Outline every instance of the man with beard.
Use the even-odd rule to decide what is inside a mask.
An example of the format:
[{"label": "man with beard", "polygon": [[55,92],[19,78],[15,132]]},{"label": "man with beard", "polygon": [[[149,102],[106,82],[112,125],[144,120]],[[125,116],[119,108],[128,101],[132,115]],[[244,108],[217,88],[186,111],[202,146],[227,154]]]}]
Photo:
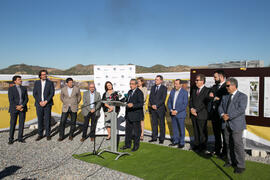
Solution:
[{"label": "man with beard", "polygon": [[[224,138],[224,134],[222,131],[222,120],[219,115],[218,110],[218,108],[221,102],[223,96],[228,94],[226,87],[225,78],[225,74],[223,70],[215,70],[214,75],[215,85],[211,88],[210,92],[211,91],[209,95],[211,99],[210,104],[209,110],[210,114],[210,118],[212,122],[212,125],[215,138],[215,149],[213,153],[214,154],[218,156],[222,155],[223,156],[227,155],[226,154],[226,146]],[[222,148],[222,152],[221,154],[221,150]]]}]

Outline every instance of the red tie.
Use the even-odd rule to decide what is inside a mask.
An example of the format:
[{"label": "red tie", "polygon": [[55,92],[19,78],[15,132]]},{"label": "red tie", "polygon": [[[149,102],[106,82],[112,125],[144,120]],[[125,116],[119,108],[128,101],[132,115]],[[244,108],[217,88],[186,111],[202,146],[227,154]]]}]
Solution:
[{"label": "red tie", "polygon": [[198,87],[196,94],[198,96],[200,92],[200,89]]}]

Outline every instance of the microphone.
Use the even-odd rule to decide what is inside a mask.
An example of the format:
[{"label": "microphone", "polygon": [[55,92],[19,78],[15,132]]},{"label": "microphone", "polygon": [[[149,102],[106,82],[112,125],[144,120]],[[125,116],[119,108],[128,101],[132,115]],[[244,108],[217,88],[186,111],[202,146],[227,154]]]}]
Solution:
[{"label": "microphone", "polygon": [[128,98],[128,95],[129,94],[125,93],[123,98],[119,100],[122,102],[127,102]]}]

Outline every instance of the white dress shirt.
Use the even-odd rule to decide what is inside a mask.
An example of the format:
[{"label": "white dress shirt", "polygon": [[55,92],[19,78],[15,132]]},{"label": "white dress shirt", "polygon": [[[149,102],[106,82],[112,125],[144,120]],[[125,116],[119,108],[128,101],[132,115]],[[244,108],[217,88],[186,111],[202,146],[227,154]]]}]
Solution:
[{"label": "white dress shirt", "polygon": [[91,90],[90,93],[90,109],[94,109],[95,106],[94,101],[95,96],[95,92],[91,93]]},{"label": "white dress shirt", "polygon": [[73,89],[73,87],[71,88],[69,87],[67,88],[69,97],[71,97]]},{"label": "white dress shirt", "polygon": [[44,91],[46,83],[46,80],[41,80],[41,100],[44,101]]},{"label": "white dress shirt", "polygon": [[175,91],[174,99],[173,104],[173,109],[175,109],[175,106],[178,95],[181,89],[180,87],[180,89]]}]

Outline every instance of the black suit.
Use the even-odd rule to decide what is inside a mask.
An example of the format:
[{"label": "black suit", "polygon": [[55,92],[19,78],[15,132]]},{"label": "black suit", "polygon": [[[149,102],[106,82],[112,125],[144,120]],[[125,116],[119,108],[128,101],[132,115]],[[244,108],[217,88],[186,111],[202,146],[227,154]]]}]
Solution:
[{"label": "black suit", "polygon": [[[158,123],[160,126],[160,135],[159,139],[160,141],[164,141],[165,137],[165,115],[166,111],[165,102],[167,95],[167,89],[164,85],[160,85],[160,86],[157,91],[157,87],[155,84],[151,89],[149,100],[150,111],[152,115],[152,139],[155,140],[157,139],[158,133]],[[157,110],[152,109],[152,105],[156,105],[157,106]],[[159,123],[158,121],[159,118]]]},{"label": "black suit", "polygon": [[43,136],[44,122],[45,124],[46,132],[46,136],[49,137],[50,135],[51,127],[50,122],[51,124],[51,110],[53,103],[53,98],[55,91],[53,82],[47,79],[46,81],[43,96],[44,94],[44,101],[48,100],[46,106],[42,107],[41,108],[40,103],[42,100],[42,96],[41,98],[42,93],[42,89],[41,80],[36,81],[34,85],[33,94],[35,101],[36,110],[38,118],[38,132],[39,136]]},{"label": "black suit", "polygon": [[[9,105],[10,121],[10,125],[9,140],[12,141],[13,141],[15,128],[17,120],[18,114],[19,116],[19,127],[18,140],[23,140],[23,132],[25,119],[25,115],[27,110],[28,96],[26,87],[22,86],[20,86],[21,92],[21,104],[20,102],[20,98],[19,93],[15,84],[14,86],[9,88],[8,91],[8,95],[10,106]],[[16,110],[16,106],[18,105],[22,105],[23,107],[23,111],[20,111]]]},{"label": "black suit", "polygon": [[191,118],[193,126],[194,132],[194,144],[195,148],[199,148],[199,150],[205,150],[208,138],[207,125],[208,113],[207,109],[209,100],[209,88],[208,88],[204,86],[200,91],[200,92],[201,93],[197,94],[198,87],[192,88],[190,98],[190,109],[193,108],[196,110],[197,116],[195,116],[191,114]]},{"label": "black suit", "polygon": [[144,117],[143,107],[144,103],[144,97],[142,92],[140,89],[136,88],[134,92],[131,89],[128,93],[128,96],[127,103],[133,103],[133,107],[129,108],[130,107],[126,107],[126,116],[125,114],[126,122],[125,142],[125,146],[127,147],[131,147],[132,133],[134,130],[134,144],[133,148],[136,149],[140,148],[139,147],[141,130],[140,122]]},{"label": "black suit", "polygon": [[[221,148],[223,152],[221,153],[226,154],[226,146],[224,138],[224,134],[222,130],[222,120],[220,117],[218,110],[218,108],[221,102],[222,98],[222,96],[227,95],[228,95],[228,93],[226,87],[226,83],[224,82],[219,88],[219,84],[215,84],[211,89],[210,91],[214,94],[214,97],[217,97],[221,99],[219,100],[214,100],[214,98],[211,98],[210,103],[210,118],[212,121],[212,125],[215,138],[215,152],[218,154],[220,154],[221,150]],[[223,135],[223,141],[222,141],[221,134]],[[222,143],[223,142],[223,150],[222,147]]]}]

